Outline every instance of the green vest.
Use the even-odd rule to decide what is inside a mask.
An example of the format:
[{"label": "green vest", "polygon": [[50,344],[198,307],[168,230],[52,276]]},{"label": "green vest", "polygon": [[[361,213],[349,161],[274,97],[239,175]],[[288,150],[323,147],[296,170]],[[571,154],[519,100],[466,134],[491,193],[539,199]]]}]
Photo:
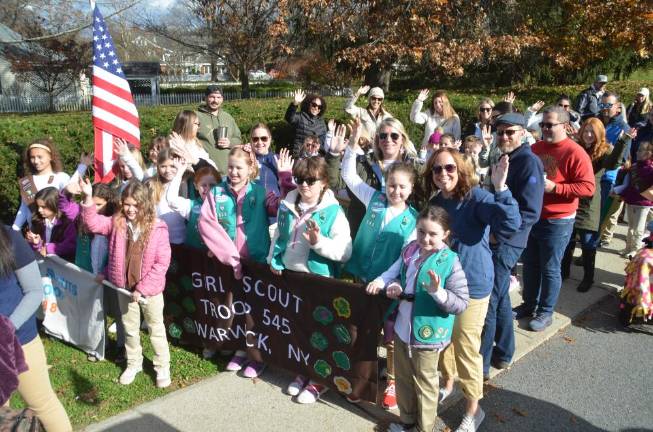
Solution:
[{"label": "green vest", "polygon": [[76,242],[75,261],[75,265],[87,271],[93,273],[90,250],[91,252],[91,245],[92,237],[87,233],[78,233]]},{"label": "green vest", "polygon": [[[441,277],[440,289],[444,289],[446,281],[452,271],[457,254],[447,247],[440,251],[429,256],[419,267],[414,290],[415,295],[412,313],[412,337],[415,341],[414,345],[430,345],[448,343],[451,337],[455,316],[442,311],[427,289],[430,284],[430,278],[427,270],[433,270]],[[407,267],[402,258],[401,277],[401,286],[406,287],[406,273]]]},{"label": "green vest", "polygon": [[376,191],[369,204],[365,215],[359,227],[353,246],[352,257],[345,267],[348,272],[366,282],[370,281],[377,277],[390,267],[400,255],[405,242],[416,227],[417,211],[410,206],[403,212],[392,219],[381,229],[387,211],[387,197],[383,193]]},{"label": "green vest", "polygon": [[[242,208],[242,217],[245,229],[246,242],[250,258],[258,262],[265,263],[270,247],[270,238],[267,211],[265,206],[266,190],[256,182],[250,181],[248,185]],[[213,187],[211,191],[215,200],[217,219],[233,242],[236,237],[237,204],[236,199],[227,182],[223,181],[220,185]]]},{"label": "green vest", "polygon": [[202,239],[198,229],[198,223],[202,206],[202,202],[201,198],[195,198],[192,202],[191,210],[188,222],[186,226],[186,237],[185,244],[191,247],[198,249],[208,249]]},{"label": "green vest", "polygon": [[[283,263],[283,257],[294,226],[295,215],[283,202],[279,207],[277,223],[277,228],[279,232],[279,236],[274,246],[271,264],[272,267],[278,270],[283,270],[285,267]],[[329,277],[336,277],[339,272],[339,263],[335,262],[324,257],[311,250],[308,255],[307,266],[311,273]],[[338,204],[334,204],[314,212],[311,217],[318,225],[323,236],[328,237],[332,226],[339,212],[342,211]]]}]

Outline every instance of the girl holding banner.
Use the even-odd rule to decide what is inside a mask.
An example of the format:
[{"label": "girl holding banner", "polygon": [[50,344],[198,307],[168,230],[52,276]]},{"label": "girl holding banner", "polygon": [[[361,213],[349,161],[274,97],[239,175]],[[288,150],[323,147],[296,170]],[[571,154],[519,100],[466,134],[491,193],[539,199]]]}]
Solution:
[{"label": "girl holding banner", "polygon": [[[339,264],[347,261],[351,255],[351,240],[349,226],[343,210],[328,185],[327,165],[322,157],[316,156],[298,161],[292,170],[297,189],[288,193],[280,205],[277,217],[277,225],[268,259],[272,273],[280,275],[284,269],[321,275],[327,277],[336,277],[339,269]],[[316,402],[323,393],[327,391],[327,387],[299,375],[288,385],[287,392],[292,396],[297,396],[297,402],[305,404]]]}]

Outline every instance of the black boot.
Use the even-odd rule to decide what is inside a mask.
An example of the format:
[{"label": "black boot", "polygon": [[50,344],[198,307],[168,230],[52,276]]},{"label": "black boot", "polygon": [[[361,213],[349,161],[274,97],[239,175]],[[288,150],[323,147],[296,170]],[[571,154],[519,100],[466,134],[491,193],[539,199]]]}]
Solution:
[{"label": "black boot", "polygon": [[578,292],[587,292],[591,287],[594,281],[595,261],[596,253],[596,249],[583,249],[583,261],[584,275],[583,279],[577,288]]},{"label": "black boot", "polygon": [[574,249],[575,249],[576,241],[573,235],[569,242],[565,251],[563,258],[561,262],[561,276],[563,281],[569,278]]}]

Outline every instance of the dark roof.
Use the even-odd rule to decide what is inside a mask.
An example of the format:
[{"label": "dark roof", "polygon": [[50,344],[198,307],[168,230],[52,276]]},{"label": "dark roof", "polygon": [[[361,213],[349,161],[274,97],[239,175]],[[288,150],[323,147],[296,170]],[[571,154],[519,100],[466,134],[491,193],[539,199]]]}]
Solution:
[{"label": "dark roof", "polygon": [[160,66],[159,62],[124,62],[123,65],[123,70],[127,78],[132,77],[155,77],[160,75]]}]

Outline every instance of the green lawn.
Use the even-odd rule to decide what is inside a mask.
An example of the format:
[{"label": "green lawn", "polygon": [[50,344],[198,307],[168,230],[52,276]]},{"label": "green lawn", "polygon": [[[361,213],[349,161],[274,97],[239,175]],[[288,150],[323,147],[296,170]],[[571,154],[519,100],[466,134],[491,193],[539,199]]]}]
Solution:
[{"label": "green lawn", "polygon": [[[142,337],[145,358],[144,373],[139,374],[134,382],[128,386],[123,386],[118,383],[118,378],[122,371],[122,367],[114,363],[112,355],[104,361],[93,363],[88,361],[85,353],[56,339],[41,335],[45,347],[48,363],[51,367],[49,371],[52,384],[76,429],[105,419],[128,409],[199,381],[224,370],[225,360],[218,357],[211,361],[204,360],[197,350],[187,350],[181,347],[170,345],[171,361],[172,385],[165,389],[158,389],[155,385],[155,374],[151,361],[153,352],[147,336]],[[24,403],[18,394],[14,394],[11,400],[11,406],[15,408],[23,407]]]}]

